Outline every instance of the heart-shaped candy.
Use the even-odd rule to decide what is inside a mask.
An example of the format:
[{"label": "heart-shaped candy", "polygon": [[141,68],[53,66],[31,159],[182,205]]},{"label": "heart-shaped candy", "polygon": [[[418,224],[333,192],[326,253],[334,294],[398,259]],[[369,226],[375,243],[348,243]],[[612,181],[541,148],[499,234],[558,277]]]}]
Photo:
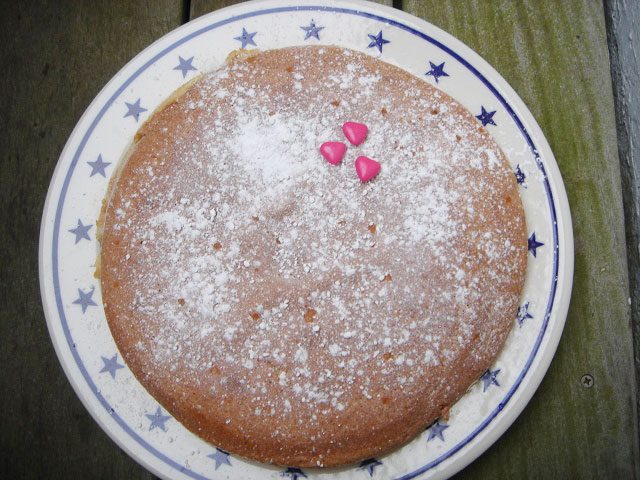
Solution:
[{"label": "heart-shaped candy", "polygon": [[370,180],[376,176],[379,172],[381,167],[379,163],[376,161],[364,156],[360,156],[355,160],[355,165],[356,171],[358,175],[362,182],[366,182]]},{"label": "heart-shaped candy", "polygon": [[327,161],[333,165],[337,165],[342,159],[346,150],[346,145],[341,142],[326,142],[321,145],[320,150],[321,153]]},{"label": "heart-shaped candy", "polygon": [[368,127],[364,124],[353,122],[347,122],[343,124],[342,130],[344,134],[351,143],[356,146],[362,143],[366,137],[368,132]]}]

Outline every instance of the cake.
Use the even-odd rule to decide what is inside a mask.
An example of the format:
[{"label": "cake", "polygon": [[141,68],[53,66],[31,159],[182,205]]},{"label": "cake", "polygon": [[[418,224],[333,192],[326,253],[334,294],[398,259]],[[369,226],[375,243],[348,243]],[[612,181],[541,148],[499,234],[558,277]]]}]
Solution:
[{"label": "cake", "polygon": [[303,46],[237,55],[216,71],[204,75],[160,107],[140,129],[105,199],[100,264],[102,295],[109,328],[128,367],[151,395],[186,428],[223,450],[261,462],[297,467],[343,465],[380,455],[406,443],[439,418],[446,417],[450,408],[495,361],[514,323],[525,274],[527,246],[524,214],[515,179],[503,152],[478,120],[456,101],[419,78],[373,57],[343,48]]}]

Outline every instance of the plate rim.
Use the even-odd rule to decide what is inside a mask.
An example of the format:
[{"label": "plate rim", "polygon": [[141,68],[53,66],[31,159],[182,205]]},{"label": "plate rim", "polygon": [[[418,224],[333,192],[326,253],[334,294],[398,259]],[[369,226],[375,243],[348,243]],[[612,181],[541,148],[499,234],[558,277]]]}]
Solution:
[{"label": "plate rim", "polygon": [[[56,353],[66,375],[84,406],[105,432],[136,461],[155,474],[165,475],[122,440],[93,408],[89,398],[84,398],[86,374],[77,379],[72,365],[67,364],[74,352],[67,352],[57,332],[50,299],[47,295],[48,268],[54,269],[54,262],[45,257],[54,252],[56,243],[55,229],[50,220],[52,205],[57,204],[55,219],[63,208],[62,191],[53,189],[64,175],[63,189],[67,183],[93,128],[112,103],[139,74],[170,50],[207,30],[248,17],[293,10],[326,10],[363,15],[396,26],[401,22],[431,30],[447,42],[436,45],[484,77],[483,81],[501,101],[502,105],[515,108],[511,116],[519,121],[522,116],[528,129],[522,124],[522,132],[535,138],[536,146],[528,139],[539,168],[543,168],[550,208],[555,209],[554,242],[557,250],[564,252],[556,263],[556,277],[555,294],[544,320],[545,324],[536,343],[536,348],[522,376],[527,378],[525,388],[518,393],[519,403],[509,402],[520,386],[521,379],[502,407],[503,417],[487,431],[486,425],[457,448],[444,458],[438,457],[434,466],[441,465],[463,448],[470,446],[467,452],[453,464],[446,464],[439,474],[453,474],[473,461],[493,444],[509,427],[521,413],[534,395],[555,354],[566,319],[571,293],[573,273],[573,235],[568,200],[557,163],[545,136],[534,117],[514,90],[493,67],[469,47],[451,35],[426,21],[405,12],[383,5],[357,0],[318,0],[312,4],[300,4],[299,0],[254,0],[216,10],[180,26],[164,35],[144,49],[128,62],[111,78],[94,98],[76,124],[61,153],[51,180],[44,206],[39,239],[39,273],[41,294],[48,327]],[[402,475],[401,479],[414,478],[429,469],[427,464],[424,468]],[[53,227],[51,252],[47,251],[48,244],[46,236]],[[541,356],[538,350],[543,340],[547,343]],[[212,22],[211,18],[226,17],[226,21]],[[425,41],[430,36],[416,30]],[[57,301],[53,311],[63,310]],[[67,166],[63,160],[69,158],[69,151],[72,157]],[[481,433],[484,437],[472,443]],[[123,84],[122,79],[128,75],[128,79]],[[548,328],[553,315],[553,324]]]}]

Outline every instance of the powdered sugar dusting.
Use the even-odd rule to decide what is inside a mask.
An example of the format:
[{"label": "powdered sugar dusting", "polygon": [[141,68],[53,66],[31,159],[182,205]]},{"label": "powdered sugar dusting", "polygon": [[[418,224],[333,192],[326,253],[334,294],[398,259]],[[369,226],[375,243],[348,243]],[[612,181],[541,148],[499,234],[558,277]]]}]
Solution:
[{"label": "powdered sugar dusting", "polygon": [[[526,250],[515,182],[502,155],[472,115],[421,80],[397,74],[389,65],[367,62],[362,54],[327,47],[259,55],[250,61],[241,61],[205,77],[169,108],[152,118],[125,169],[107,211],[103,255],[103,294],[110,323],[129,333],[119,344],[127,361],[133,361],[151,390],[167,383],[179,386],[165,394],[177,402],[186,402],[181,392],[194,389],[207,392],[199,401],[210,413],[212,423],[228,425],[227,430],[243,438],[262,438],[267,427],[274,442],[302,442],[314,435],[316,447],[348,441],[337,432],[319,434],[328,419],[348,423],[356,411],[364,423],[385,428],[413,415],[427,423],[462,393],[499,350],[515,315]],[[340,126],[349,120],[367,124],[369,132],[362,145],[349,145],[341,163],[333,166],[323,159],[318,148],[326,141],[345,141]],[[381,163],[381,173],[364,185],[355,173],[354,160],[363,154]],[[411,413],[408,405],[419,405],[420,414]]]},{"label": "powdered sugar dusting", "polygon": [[239,129],[238,134],[227,139],[225,146],[243,160],[240,166],[245,170],[247,175],[258,175],[266,188],[275,188],[279,183],[301,177],[307,171],[313,168],[317,162],[316,156],[307,154],[317,148],[318,139],[323,137],[328,138],[329,130],[323,135],[307,134],[308,123],[303,119],[293,117],[285,118],[279,113],[263,118],[246,119],[244,115],[239,116]]}]

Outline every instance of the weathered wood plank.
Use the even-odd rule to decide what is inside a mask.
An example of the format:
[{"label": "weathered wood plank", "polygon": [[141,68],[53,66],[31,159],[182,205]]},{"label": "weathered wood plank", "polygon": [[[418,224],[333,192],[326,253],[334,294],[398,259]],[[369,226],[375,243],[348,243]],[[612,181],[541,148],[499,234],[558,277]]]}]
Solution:
[{"label": "weathered wood plank", "polygon": [[146,2],[67,2],[5,2],[0,20],[0,63],[4,67],[0,79],[0,241],[0,362],[3,370],[0,376],[0,456],[0,478],[12,479],[27,478],[71,479],[76,478],[128,478],[149,479],[154,478],[124,453],[107,437],[82,406],[59,365],[48,334],[40,300],[37,261],[39,226],[44,200],[55,164],[72,129],[89,103],[109,79],[133,56],[157,38],[180,24],[182,16],[181,6],[173,0]]},{"label": "weathered wood plank", "polygon": [[[640,60],[637,55],[640,50],[640,39],[637,34],[640,30],[640,3],[636,1],[620,0],[605,1],[605,9],[616,113],[623,197],[628,255],[632,324],[634,336],[634,343],[636,378],[636,386],[640,381]],[[637,398],[637,408],[640,412],[640,398]]]},{"label": "weathered wood plank", "polygon": [[[485,2],[474,0],[423,1],[405,0],[404,9],[425,19],[458,37],[492,64],[519,93],[538,121],[551,145],[563,175],[572,210],[576,248],[574,289],[567,323],[557,354],[541,387],[522,415],[495,446],[461,474],[460,478],[631,478],[638,476],[638,434],[635,404],[636,394],[628,299],[629,292],[616,132],[603,9],[601,2],[565,1],[507,1]],[[579,384],[584,373],[594,375],[595,385],[587,390]]]}]

